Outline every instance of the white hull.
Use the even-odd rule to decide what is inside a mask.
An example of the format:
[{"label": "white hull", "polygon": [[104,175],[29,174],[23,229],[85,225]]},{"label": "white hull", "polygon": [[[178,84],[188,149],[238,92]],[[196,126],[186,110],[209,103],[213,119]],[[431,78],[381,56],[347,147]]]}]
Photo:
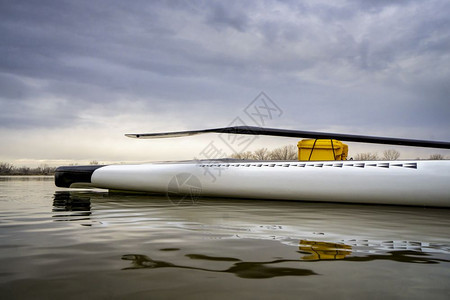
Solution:
[{"label": "white hull", "polygon": [[113,165],[101,167],[92,172],[91,185],[100,188],[157,193],[179,192],[201,196],[288,200],[385,204],[450,207],[450,161],[364,161],[282,162],[257,161],[239,162],[200,162],[160,163],[136,165]]}]

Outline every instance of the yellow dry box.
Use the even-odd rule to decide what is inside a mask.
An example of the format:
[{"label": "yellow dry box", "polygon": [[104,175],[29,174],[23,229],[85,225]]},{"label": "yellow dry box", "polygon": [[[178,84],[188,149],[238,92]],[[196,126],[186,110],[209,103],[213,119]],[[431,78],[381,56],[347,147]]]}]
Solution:
[{"label": "yellow dry box", "polygon": [[310,161],[342,160],[346,160],[348,153],[348,146],[340,141],[332,139],[307,139],[298,142],[298,159],[301,161]]}]

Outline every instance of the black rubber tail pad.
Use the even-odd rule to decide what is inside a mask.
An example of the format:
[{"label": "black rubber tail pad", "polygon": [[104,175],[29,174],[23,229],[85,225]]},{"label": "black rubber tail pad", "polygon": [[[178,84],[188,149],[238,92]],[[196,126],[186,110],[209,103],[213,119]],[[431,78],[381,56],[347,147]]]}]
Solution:
[{"label": "black rubber tail pad", "polygon": [[89,165],[87,166],[64,166],[58,167],[55,171],[55,185],[59,187],[70,187],[74,183],[91,183],[91,176],[95,170],[105,166],[106,165]]}]

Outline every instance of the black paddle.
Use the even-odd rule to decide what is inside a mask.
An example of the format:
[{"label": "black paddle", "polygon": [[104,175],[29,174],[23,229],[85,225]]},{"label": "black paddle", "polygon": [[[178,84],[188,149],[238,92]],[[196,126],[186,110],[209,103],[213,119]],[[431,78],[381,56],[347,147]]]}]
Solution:
[{"label": "black paddle", "polygon": [[226,127],[209,129],[173,132],[134,134],[126,134],[127,137],[144,139],[161,138],[167,138],[189,136],[207,133],[223,133],[236,134],[259,135],[277,136],[299,138],[326,139],[338,139],[344,141],[383,144],[435,148],[450,149],[450,142],[407,139],[401,138],[381,137],[333,133],[316,132],[284,129],[267,128],[248,126],[236,126],[232,127]]}]

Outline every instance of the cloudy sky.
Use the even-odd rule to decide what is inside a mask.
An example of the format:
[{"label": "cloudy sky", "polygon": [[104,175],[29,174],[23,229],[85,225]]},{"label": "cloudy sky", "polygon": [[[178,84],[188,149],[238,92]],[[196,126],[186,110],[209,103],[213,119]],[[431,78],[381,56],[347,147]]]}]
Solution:
[{"label": "cloudy sky", "polygon": [[[211,140],[224,149],[216,135],[164,140],[137,140],[124,137],[125,133],[152,132],[219,127],[238,122],[259,126],[249,110],[261,106],[260,92],[265,92],[267,105],[277,108],[263,126],[272,127],[450,141],[450,2],[446,0],[414,1],[148,1],[30,1],[0,0],[0,160],[18,165],[80,163],[92,161],[112,162],[187,159],[199,157]],[[296,140],[263,137],[255,141],[248,150],[296,142]],[[425,154],[423,149],[400,149],[403,157]],[[353,145],[350,152],[371,150],[372,145]],[[448,156],[448,151],[430,150]]]}]

